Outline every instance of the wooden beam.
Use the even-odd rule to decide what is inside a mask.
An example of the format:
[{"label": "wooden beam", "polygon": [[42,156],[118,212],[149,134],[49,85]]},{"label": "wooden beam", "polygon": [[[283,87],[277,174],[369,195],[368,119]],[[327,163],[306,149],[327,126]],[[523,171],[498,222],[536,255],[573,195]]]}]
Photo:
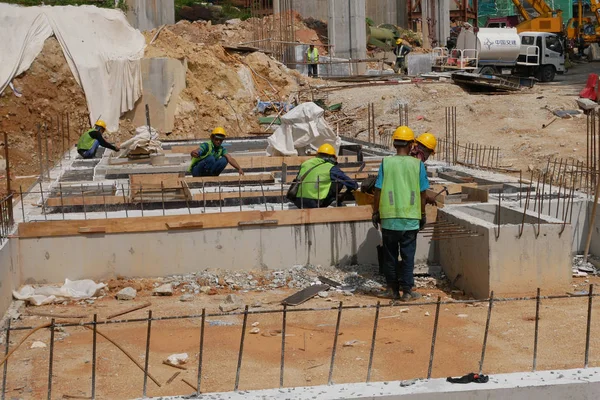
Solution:
[{"label": "wooden beam", "polygon": [[[314,156],[253,156],[235,155],[234,157],[242,169],[275,167],[280,167],[284,161],[289,166],[297,166],[310,159],[314,158]],[[357,156],[342,156],[338,157],[338,162],[341,163],[357,162]],[[188,147],[186,146],[173,146],[176,147]],[[197,148],[197,146],[189,151],[189,152]]]},{"label": "wooden beam", "polygon": [[85,201],[85,205],[101,205],[105,204],[107,205],[124,204],[125,202],[122,196],[69,196],[61,198],[55,197],[46,199],[46,206],[51,207],[58,207],[65,206],[63,207],[74,206],[83,206]]},{"label": "wooden beam", "polygon": [[262,220],[268,221],[277,220],[278,226],[365,221],[371,221],[372,209],[370,205],[353,207],[268,211],[247,211],[223,213],[189,214],[166,216],[137,217],[106,219],[82,220],[45,221],[20,223],[18,229],[18,237],[23,238],[74,236],[82,235],[78,229],[85,227],[104,226],[106,234],[147,232],[169,232],[168,224],[202,223],[202,229],[232,228],[247,229],[239,227],[240,222],[246,222]]}]

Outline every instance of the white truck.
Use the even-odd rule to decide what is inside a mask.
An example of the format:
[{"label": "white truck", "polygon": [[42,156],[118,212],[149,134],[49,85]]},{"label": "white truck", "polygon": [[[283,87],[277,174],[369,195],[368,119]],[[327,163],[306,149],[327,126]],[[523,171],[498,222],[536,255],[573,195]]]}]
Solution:
[{"label": "white truck", "polygon": [[552,33],[538,32],[524,32],[518,34],[516,28],[476,28],[472,29],[463,29],[458,36],[455,49],[449,50],[445,48],[435,48],[433,54],[433,60],[434,68],[440,70],[466,70],[479,73],[483,75],[507,75],[532,76],[543,82],[553,81],[557,73],[561,74],[566,72],[565,66],[564,49],[561,39],[558,35]]}]

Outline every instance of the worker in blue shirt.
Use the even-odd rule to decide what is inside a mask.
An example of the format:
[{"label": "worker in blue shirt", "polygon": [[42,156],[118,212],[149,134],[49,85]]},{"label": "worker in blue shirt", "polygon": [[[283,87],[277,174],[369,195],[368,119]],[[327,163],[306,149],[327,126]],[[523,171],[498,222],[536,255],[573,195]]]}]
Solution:
[{"label": "worker in blue shirt", "polygon": [[[414,259],[416,251],[417,234],[424,226],[426,222],[425,205],[426,198],[425,193],[429,186],[426,170],[423,162],[409,154],[415,140],[413,131],[408,126],[400,126],[393,134],[394,146],[397,152],[395,156],[385,157],[380,166],[375,188],[375,196],[373,208],[373,224],[377,229],[381,223],[383,246],[383,270],[386,280],[388,291],[387,295],[394,300],[407,301],[420,298],[420,294],[412,290],[414,286]],[[400,289],[404,293],[400,298]],[[398,260],[400,254],[402,261]]]},{"label": "worker in blue shirt", "polygon": [[[299,208],[324,208],[330,206],[335,200],[339,206],[344,201],[355,199],[351,192],[358,189],[358,184],[344,173],[341,170],[337,165],[337,158],[335,150],[333,146],[329,144],[323,144],[318,148],[316,157],[302,163],[297,179],[302,181],[298,191],[297,197],[294,203]],[[344,194],[340,193],[344,187],[348,188]]]},{"label": "worker in blue shirt", "polygon": [[194,177],[207,176],[216,176],[220,175],[229,162],[237,171],[241,175],[245,174],[235,159],[228,154],[226,149],[221,145],[227,136],[223,127],[217,127],[211,132],[210,141],[202,143],[198,149],[191,152],[192,160],[191,164],[188,170]]}]

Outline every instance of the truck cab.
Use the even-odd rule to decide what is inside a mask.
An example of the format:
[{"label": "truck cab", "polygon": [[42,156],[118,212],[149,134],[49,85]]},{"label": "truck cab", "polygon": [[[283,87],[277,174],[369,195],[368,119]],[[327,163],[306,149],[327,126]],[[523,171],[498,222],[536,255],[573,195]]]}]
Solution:
[{"label": "truck cab", "polygon": [[540,32],[523,32],[519,34],[521,41],[521,47],[519,56],[517,60],[517,66],[519,70],[533,75],[541,81],[546,82],[552,81],[557,73],[561,74],[565,72],[565,59],[564,57],[565,49],[561,39],[558,35],[550,33]]}]

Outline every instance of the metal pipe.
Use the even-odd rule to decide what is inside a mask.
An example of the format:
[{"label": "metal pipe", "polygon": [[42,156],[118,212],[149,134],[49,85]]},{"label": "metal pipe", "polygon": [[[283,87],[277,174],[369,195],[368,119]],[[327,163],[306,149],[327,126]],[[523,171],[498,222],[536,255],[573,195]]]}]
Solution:
[{"label": "metal pipe", "polygon": [[197,382],[197,389],[196,396],[200,396],[201,392],[201,383],[203,364],[204,335],[206,316],[206,309],[204,308],[202,309],[201,324],[200,336],[199,351],[198,365]]},{"label": "metal pipe", "polygon": [[536,371],[537,363],[538,337],[539,339],[539,323],[540,301],[541,298],[540,293],[540,288],[537,288],[536,303],[535,329],[534,334],[534,343],[533,358],[533,362],[532,371],[534,372]]},{"label": "metal pipe", "polygon": [[336,325],[332,350],[331,360],[328,381],[328,385],[333,385],[333,375],[335,359],[337,344],[342,313],[343,306],[343,302],[340,302],[338,308],[338,312]]},{"label": "metal pipe", "polygon": [[151,332],[152,314],[152,310],[149,310],[148,314],[147,323],[147,336],[146,340],[145,359],[144,369],[143,392],[143,398],[147,397],[147,390],[148,368],[149,364],[150,344]]},{"label": "metal pipe", "polygon": [[96,397],[96,367],[97,345],[97,314],[94,314],[93,319],[93,332],[92,365],[92,374],[91,378],[92,382],[91,391],[91,399],[94,400]]},{"label": "metal pipe", "polygon": [[239,386],[240,374],[242,363],[243,350],[248,316],[248,310],[249,306],[247,304],[245,307],[243,321],[240,343],[236,373],[235,385],[234,386],[234,391],[238,391]]},{"label": "metal pipe", "polygon": [[593,298],[593,284],[589,284],[588,301],[588,310],[587,317],[586,334],[585,357],[584,368],[588,368],[589,360],[590,341],[591,335],[591,320],[592,316]]},{"label": "metal pipe", "polygon": [[494,292],[492,291],[490,295],[489,302],[488,311],[485,330],[483,343],[482,347],[482,351],[480,363],[479,368],[479,374],[482,374],[483,368],[484,359],[486,350],[488,336],[491,317],[492,310],[493,306],[493,300]]},{"label": "metal pipe", "polygon": [[[281,349],[280,372],[280,388],[283,388],[284,384],[284,373],[285,351],[285,345],[286,329],[287,309],[287,305],[284,303],[282,313],[282,338]],[[304,350],[306,351],[306,347]]]},{"label": "metal pipe", "polygon": [[427,379],[430,379],[432,375],[432,371],[434,359],[435,348],[439,318],[439,313],[441,302],[441,296],[438,296],[436,307],[432,337],[432,341],[431,346],[429,363],[428,370]]},{"label": "metal pipe", "polygon": [[50,400],[52,399],[52,377],[53,367],[54,345],[54,338],[55,320],[56,319],[52,318],[50,328],[50,338],[49,361],[48,384],[47,395],[47,399]]},{"label": "metal pipe", "polygon": [[372,338],[371,346],[368,365],[367,377],[366,381],[368,384],[371,380],[372,365],[373,361],[375,347],[376,339],[378,324],[380,308],[380,301],[378,301],[376,307],[374,322]]}]

